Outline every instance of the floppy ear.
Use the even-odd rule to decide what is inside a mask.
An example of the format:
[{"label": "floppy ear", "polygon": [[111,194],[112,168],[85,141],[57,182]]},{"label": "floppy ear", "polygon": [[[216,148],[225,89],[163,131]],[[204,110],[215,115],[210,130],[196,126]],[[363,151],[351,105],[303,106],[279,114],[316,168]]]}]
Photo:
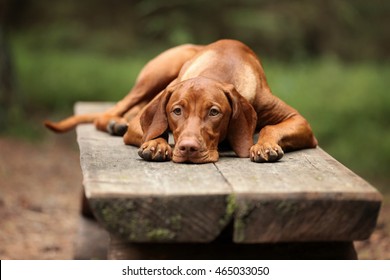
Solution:
[{"label": "floppy ear", "polygon": [[167,132],[168,128],[168,122],[166,112],[166,106],[170,97],[173,91],[169,89],[165,89],[165,90],[158,94],[147,106],[140,118],[140,122],[143,132],[143,142],[144,142],[163,136]]},{"label": "floppy ear", "polygon": [[253,145],[253,137],[256,126],[257,120],[257,115],[252,105],[241,95],[236,90],[233,85],[224,86],[224,91],[231,105],[232,109],[232,115],[230,121],[228,130],[227,139],[233,150],[239,157],[249,157],[250,149]]}]

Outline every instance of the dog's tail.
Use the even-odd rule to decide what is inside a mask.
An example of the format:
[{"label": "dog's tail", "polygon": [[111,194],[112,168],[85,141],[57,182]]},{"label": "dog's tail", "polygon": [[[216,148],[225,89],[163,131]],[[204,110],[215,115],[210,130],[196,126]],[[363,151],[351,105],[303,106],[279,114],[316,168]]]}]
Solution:
[{"label": "dog's tail", "polygon": [[102,115],[102,113],[93,113],[91,114],[75,115],[58,122],[44,121],[44,125],[51,130],[58,133],[63,133],[68,131],[74,128],[79,124],[87,123],[91,123],[95,121],[98,117]]}]

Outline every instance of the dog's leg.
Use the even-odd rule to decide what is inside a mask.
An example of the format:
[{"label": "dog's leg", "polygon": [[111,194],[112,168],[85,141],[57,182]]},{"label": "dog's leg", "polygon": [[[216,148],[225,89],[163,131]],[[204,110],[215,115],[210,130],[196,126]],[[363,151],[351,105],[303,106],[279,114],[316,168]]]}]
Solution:
[{"label": "dog's leg", "polygon": [[172,156],[172,149],[170,145],[168,143],[166,138],[160,137],[159,138],[153,139],[146,142],[142,144],[138,152],[139,156],[145,160],[150,161],[166,161],[171,160]]},{"label": "dog's leg", "polygon": [[[145,66],[141,71],[134,86],[128,94],[113,107],[100,116],[95,122],[95,125],[97,129],[105,131],[119,131],[123,132],[124,125],[129,118],[119,119],[128,113],[127,112],[137,106],[142,105],[143,106],[153,99],[156,95],[168,86],[178,75],[183,65],[197,53],[202,47],[193,45],[183,45],[165,51],[145,65]],[[114,129],[117,125],[120,129]],[[135,115],[133,113],[129,115]]]},{"label": "dog's leg", "polygon": [[317,141],[308,122],[294,109],[286,104],[275,96],[270,95],[266,99],[268,103],[264,105],[259,117],[261,130],[260,130],[258,142],[250,149],[250,157],[253,162],[273,162],[278,160],[283,157],[284,152],[306,148],[313,148],[317,146]]},{"label": "dog's leg", "polygon": [[312,148],[317,145],[317,141],[314,137],[311,129],[307,121],[299,114],[291,117],[275,125],[268,125],[261,129],[258,141],[250,150],[250,157],[253,162],[271,162],[276,161],[283,157],[284,151],[288,151],[306,148]]},{"label": "dog's leg", "polygon": [[142,109],[134,118],[129,121],[127,130],[123,137],[124,143],[127,145],[131,145],[135,146],[140,147],[138,154],[140,155],[140,157],[148,161],[166,161],[172,159],[172,149],[168,143],[168,134],[164,135],[161,137],[144,142],[143,139],[143,133],[139,118],[143,111]]},{"label": "dog's leg", "polygon": [[100,130],[106,131],[112,135],[123,136],[126,132],[128,128],[128,122],[135,118],[140,111],[146,104],[146,102],[141,102],[134,106],[125,113],[123,117],[119,117],[112,115],[106,113],[102,115],[95,119],[94,123],[96,127]]}]

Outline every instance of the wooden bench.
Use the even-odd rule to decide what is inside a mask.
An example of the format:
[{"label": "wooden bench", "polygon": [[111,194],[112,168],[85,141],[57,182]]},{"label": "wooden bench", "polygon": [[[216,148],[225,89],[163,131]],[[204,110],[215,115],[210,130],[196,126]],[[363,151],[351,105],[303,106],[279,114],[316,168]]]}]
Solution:
[{"label": "wooden bench", "polygon": [[[170,162],[157,163],[144,161],[137,154],[137,148],[124,145],[121,137],[115,137],[95,130],[94,125],[80,125],[77,129],[77,139],[80,149],[84,189],[90,206],[97,220],[110,233],[109,259],[157,259],[161,258],[214,259],[333,259],[356,258],[353,241],[367,239],[375,227],[381,203],[381,195],[370,185],[319,148],[288,153],[277,163],[259,164],[253,163],[248,159],[240,159],[229,153],[222,155],[216,164],[177,164]],[[110,103],[77,103],[75,107],[76,114],[103,111]]]}]

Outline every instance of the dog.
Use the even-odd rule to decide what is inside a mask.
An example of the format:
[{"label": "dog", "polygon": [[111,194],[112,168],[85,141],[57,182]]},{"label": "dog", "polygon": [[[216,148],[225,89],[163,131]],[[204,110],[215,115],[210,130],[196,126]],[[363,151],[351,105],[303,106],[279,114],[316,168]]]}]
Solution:
[{"label": "dog", "polygon": [[[218,146],[223,142],[227,142],[238,157],[249,157],[252,162],[275,162],[282,158],[285,152],[306,148],[314,148],[318,143],[308,122],[294,109],[272,94],[267,82],[260,60],[250,48],[241,42],[234,40],[220,40],[208,45],[182,45],[165,51],[146,64],[140,73],[133,88],[123,99],[104,113],[79,115],[72,116],[57,123],[46,121],[45,126],[56,132],[65,132],[82,123],[94,123],[97,129],[115,135],[123,136],[124,144],[138,146],[140,157],[148,161],[172,161],[178,163],[207,163],[219,161]],[[172,132],[175,144],[172,148],[168,143],[168,132]],[[259,131],[258,141],[254,144],[253,135]]]}]

